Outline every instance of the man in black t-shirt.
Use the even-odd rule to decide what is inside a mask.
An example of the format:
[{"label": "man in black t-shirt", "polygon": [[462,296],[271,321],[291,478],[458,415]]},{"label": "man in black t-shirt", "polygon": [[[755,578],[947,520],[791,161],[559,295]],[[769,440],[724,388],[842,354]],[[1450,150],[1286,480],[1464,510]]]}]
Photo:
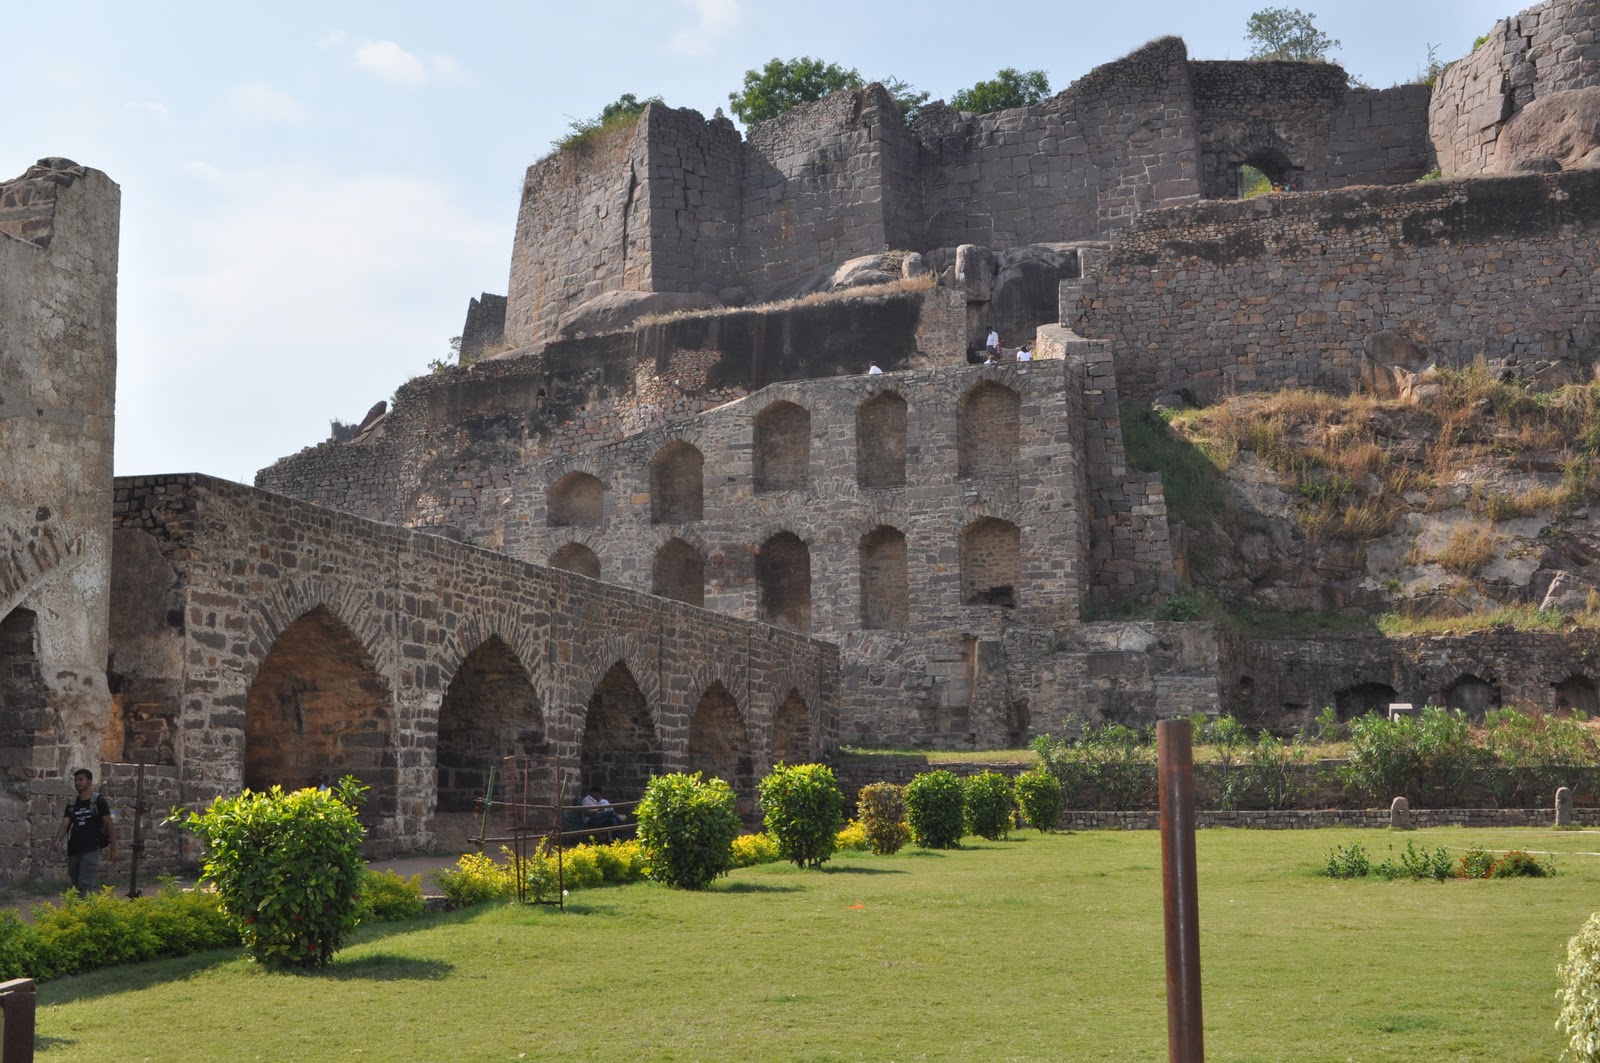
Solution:
[{"label": "man in black t-shirt", "polygon": [[54,842],[60,846],[65,838],[68,874],[73,886],[82,898],[95,888],[101,848],[108,848],[108,859],[114,863],[117,858],[117,844],[115,828],[108,802],[92,791],[93,775],[89,770],[80,768],[73,775],[77,797],[67,805]]}]

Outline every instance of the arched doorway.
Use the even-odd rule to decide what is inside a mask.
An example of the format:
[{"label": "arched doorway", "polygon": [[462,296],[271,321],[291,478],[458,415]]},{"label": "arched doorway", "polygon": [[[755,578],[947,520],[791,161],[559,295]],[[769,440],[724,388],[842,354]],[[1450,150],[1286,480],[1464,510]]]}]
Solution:
[{"label": "arched doorway", "polygon": [[1490,709],[1499,707],[1501,702],[1499,691],[1496,687],[1475,675],[1463,674],[1451,683],[1444,693],[1445,708],[1461,710],[1469,719],[1481,720]]},{"label": "arched doorway", "polygon": [[889,488],[903,486],[906,481],[907,437],[907,403],[897,392],[885,392],[861,404],[857,411],[857,475],[859,487],[868,488]]},{"label": "arched doorway", "polygon": [[549,489],[547,496],[547,524],[552,527],[575,526],[597,526],[602,523],[604,504],[604,488],[600,480],[586,473],[572,472],[563,477]]},{"label": "arched doorway", "polygon": [[962,532],[960,540],[962,603],[966,605],[994,605],[1014,607],[1019,600],[1020,584],[1020,531],[1014,523],[994,518],[981,518],[970,525]]},{"label": "arched doorway", "polygon": [[1016,474],[1019,457],[1020,431],[1020,397],[1010,388],[992,381],[984,381],[971,389],[962,397],[958,412],[958,452],[959,476],[965,479]]},{"label": "arched doorway", "polygon": [[781,532],[774,535],[763,544],[756,558],[756,570],[760,599],[758,618],[764,622],[808,634],[811,629],[811,577],[809,548],[799,537],[789,532]]},{"label": "arched doorway", "polygon": [[1563,715],[1570,715],[1574,712],[1581,712],[1589,716],[1595,715],[1600,709],[1600,695],[1593,680],[1580,673],[1572,675],[1554,685],[1554,699],[1556,713]]},{"label": "arched doorway", "polygon": [[1387,715],[1389,705],[1397,701],[1397,692],[1386,684],[1375,682],[1364,682],[1335,691],[1334,699],[1337,718],[1341,721],[1347,721],[1369,713]]},{"label": "arched doorway", "polygon": [[722,778],[736,792],[741,816],[748,820],[755,811],[753,767],[746,730],[736,702],[720,682],[714,682],[702,695],[691,718],[687,755],[689,772],[702,772],[706,778]]},{"label": "arched doorway", "polygon": [[246,703],[244,786],[259,792],[278,784],[286,790],[330,784],[349,774],[371,788],[365,810],[369,814],[392,815],[397,808],[396,761],[393,745],[393,708],[389,687],[349,628],[324,606],[317,606],[290,624],[275,641],[250,686]]},{"label": "arched doorway", "polygon": [[626,665],[619,661],[610,668],[592,693],[587,709],[580,753],[580,785],[585,788],[598,784],[612,801],[632,801],[641,797],[649,777],[662,769],[660,748],[648,705],[640,688]]},{"label": "arched doorway", "polygon": [[798,691],[792,688],[774,713],[771,754],[773,763],[798,764],[809,763],[813,759],[812,738],[809,708]]},{"label": "arched doorway", "polygon": [[657,551],[652,570],[652,594],[697,606],[704,606],[704,560],[699,551],[682,539],[673,537]]},{"label": "arched doorway", "polygon": [[650,462],[651,523],[670,524],[700,521],[703,515],[703,455],[696,447],[681,441],[675,441],[659,449]]},{"label": "arched doorway", "polygon": [[497,636],[491,636],[465,658],[448,684],[440,707],[437,753],[437,810],[442,813],[471,811],[475,800],[485,795],[489,770],[507,756],[547,753],[542,710],[529,673],[512,649]]},{"label": "arched doorway", "polygon": [[809,411],[791,402],[779,401],[768,406],[754,417],[752,458],[754,490],[759,493],[804,489],[809,481],[811,418]]},{"label": "arched doorway", "polygon": [[601,578],[601,564],[597,555],[586,545],[576,542],[570,542],[560,547],[550,556],[549,567],[572,572],[595,579]]},{"label": "arched doorway", "polygon": [[909,624],[907,552],[905,535],[893,526],[880,525],[862,537],[859,548],[861,622],[864,629],[905,629]]}]

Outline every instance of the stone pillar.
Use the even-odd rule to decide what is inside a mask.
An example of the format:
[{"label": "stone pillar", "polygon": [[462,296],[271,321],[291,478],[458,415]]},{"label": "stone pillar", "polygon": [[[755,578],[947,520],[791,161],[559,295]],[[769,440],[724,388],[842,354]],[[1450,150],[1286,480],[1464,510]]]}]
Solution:
[{"label": "stone pillar", "polygon": [[1573,804],[1571,791],[1568,787],[1562,786],[1557,789],[1555,797],[1555,827],[1568,827],[1573,825]]},{"label": "stone pillar", "polygon": [[1410,829],[1412,825],[1408,799],[1402,796],[1397,796],[1392,801],[1390,811],[1390,828],[1398,830]]}]

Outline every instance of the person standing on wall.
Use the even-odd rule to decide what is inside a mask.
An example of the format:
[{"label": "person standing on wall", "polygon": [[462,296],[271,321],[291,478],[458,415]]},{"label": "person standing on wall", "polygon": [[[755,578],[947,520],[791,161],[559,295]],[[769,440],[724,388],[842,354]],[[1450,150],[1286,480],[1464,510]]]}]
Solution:
[{"label": "person standing on wall", "polygon": [[81,898],[96,887],[99,858],[102,849],[109,849],[108,860],[115,863],[118,851],[115,827],[108,801],[97,793],[92,792],[93,774],[87,769],[79,768],[72,774],[77,797],[67,804],[54,844],[61,845],[64,838],[69,879]]}]

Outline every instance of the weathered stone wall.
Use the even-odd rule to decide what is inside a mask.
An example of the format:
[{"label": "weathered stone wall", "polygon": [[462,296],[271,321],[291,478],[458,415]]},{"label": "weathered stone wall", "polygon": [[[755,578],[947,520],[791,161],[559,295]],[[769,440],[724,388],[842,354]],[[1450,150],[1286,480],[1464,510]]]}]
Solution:
[{"label": "weathered stone wall", "polygon": [[458,364],[467,365],[504,350],[507,303],[506,297],[485,292],[470,301],[463,327],[458,354]]},{"label": "weathered stone wall", "polygon": [[326,442],[279,461],[256,475],[257,486],[379,520],[418,526],[461,528],[484,546],[498,544],[511,471],[531,459],[570,452],[692,415],[777,380],[862,373],[871,361],[886,369],[959,362],[965,345],[965,310],[958,292],[934,288],[883,296],[837,300],[776,310],[689,316],[614,334],[553,342],[540,351],[492,359],[414,379],[398,389],[395,405],[376,432],[353,444]]},{"label": "weathered stone wall", "polygon": [[110,697],[106,685],[107,597],[111,552],[107,497],[112,473],[119,189],[102,173],[54,157],[42,160],[15,181],[0,184],[0,883],[54,866],[51,844],[74,767],[97,768]]},{"label": "weathered stone wall", "polygon": [[1572,708],[1592,713],[1600,706],[1596,681],[1600,674],[1593,660],[1592,640],[1579,632],[1567,634],[1493,631],[1450,636],[1388,638],[1371,636],[1280,639],[1224,639],[1220,670],[1225,702],[1239,718],[1284,733],[1296,726],[1309,726],[1323,707],[1335,707],[1343,719],[1371,710],[1385,712],[1390,702],[1457,707],[1477,718],[1494,706],[1550,712]]},{"label": "weathered stone wall", "polygon": [[1144,214],[1120,236],[1101,271],[1062,284],[1061,322],[1086,338],[1112,341],[1122,393],[1142,399],[1206,378],[1242,390],[1288,387],[1352,387],[1360,380],[1367,344],[1379,332],[1391,332],[1445,364],[1465,364],[1474,358],[1527,359],[1586,349],[1595,337],[1595,276],[1600,263],[1600,174],[1582,173],[1433,182],[1403,187],[1261,197],[1247,202],[1211,203]]},{"label": "weathered stone wall", "polygon": [[[581,766],[621,756],[673,771],[690,767],[694,710],[716,683],[737,706],[738,747],[754,771],[771,762],[774,719],[785,702],[803,704],[804,755],[824,756],[837,744],[837,649],[831,645],[494,553],[202,476],[124,478],[116,481],[115,534],[141,544],[124,551],[144,563],[116,573],[117,612],[144,618],[119,628],[130,639],[112,647],[119,676],[164,698],[150,714],[172,721],[170,745],[143,744],[130,731],[127,761],[138,754],[179,768],[182,803],[192,805],[245,785],[267,785],[269,767],[294,785],[351,770],[375,786],[365,814],[379,848],[426,848],[433,834],[442,736],[490,726],[509,705],[536,706],[521,728],[500,739],[503,751],[560,754],[570,792]],[[605,753],[610,736],[585,725],[606,677],[608,690],[631,688],[647,750]],[[458,678],[472,691],[520,689],[520,701],[484,705],[450,695]],[[150,597],[171,573],[175,612],[150,616]],[[264,758],[260,742],[280,722]]]},{"label": "weathered stone wall", "polygon": [[1291,184],[1298,191],[1321,191],[1353,184],[1398,184],[1415,180],[1432,166],[1428,124],[1429,88],[1418,84],[1382,90],[1347,89],[1347,72],[1333,64],[1276,61],[1191,62],[1202,194],[1207,198],[1232,199],[1240,196],[1239,166],[1248,163],[1279,184]]},{"label": "weathered stone wall", "polygon": [[[1600,3],[1595,0],[1550,0],[1494,24],[1484,40],[1468,57],[1452,64],[1438,77],[1430,109],[1430,129],[1440,168],[1446,176],[1462,177],[1513,171],[1535,161],[1532,156],[1524,157],[1507,133],[1529,107],[1546,110],[1546,118],[1562,119],[1552,108],[1570,106],[1572,114],[1587,117],[1589,129],[1574,129],[1587,148],[1594,143],[1592,90],[1600,86],[1600,48],[1596,48],[1596,27],[1600,25]],[[1575,94],[1570,104],[1556,104],[1562,93]]]}]

